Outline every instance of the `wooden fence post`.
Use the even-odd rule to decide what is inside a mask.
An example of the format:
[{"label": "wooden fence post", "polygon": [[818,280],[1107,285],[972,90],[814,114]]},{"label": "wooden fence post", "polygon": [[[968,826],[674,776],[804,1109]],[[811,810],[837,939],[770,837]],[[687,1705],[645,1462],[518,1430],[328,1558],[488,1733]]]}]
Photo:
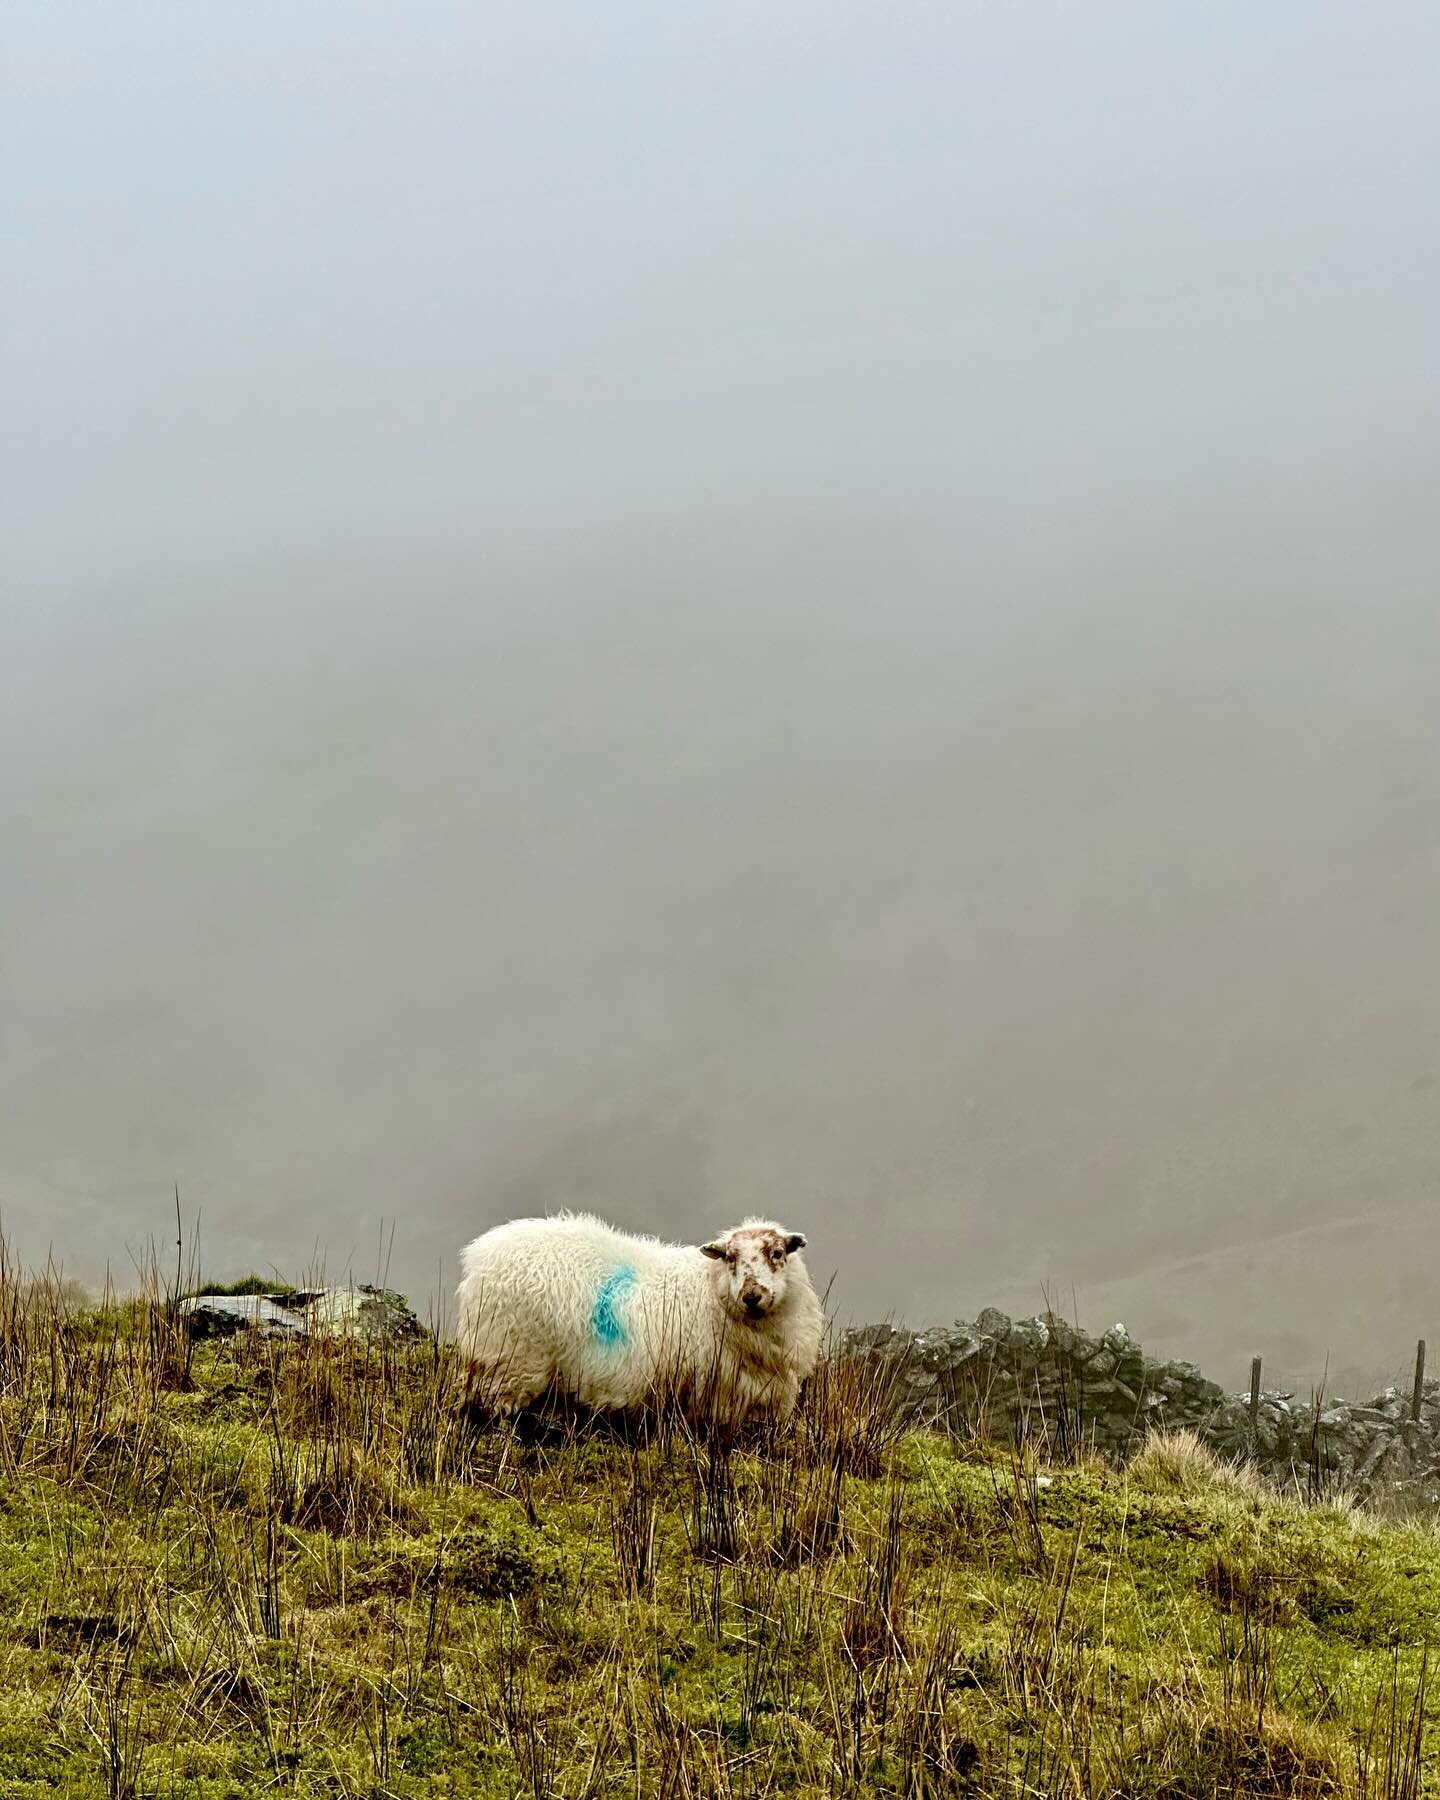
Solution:
[{"label": "wooden fence post", "polygon": [[1258,1427],[1261,1385],[1262,1359],[1259,1355],[1252,1357],[1249,1408],[1249,1429],[1252,1449],[1258,1437]]},{"label": "wooden fence post", "polygon": [[1414,1381],[1411,1406],[1411,1421],[1417,1425],[1421,1422],[1424,1397],[1424,1385],[1426,1354],[1426,1340],[1418,1340]]}]

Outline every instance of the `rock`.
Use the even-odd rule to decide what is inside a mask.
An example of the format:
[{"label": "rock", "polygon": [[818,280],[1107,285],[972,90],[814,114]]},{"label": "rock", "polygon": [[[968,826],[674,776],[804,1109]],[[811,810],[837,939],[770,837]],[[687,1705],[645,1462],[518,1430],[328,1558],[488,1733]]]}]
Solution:
[{"label": "rock", "polygon": [[357,1334],[373,1341],[395,1343],[415,1341],[427,1334],[402,1295],[372,1286],[363,1285],[355,1288],[331,1288],[317,1294],[306,1311],[306,1327],[313,1332],[327,1334]]},{"label": "rock", "polygon": [[1057,1353],[1067,1358],[1088,1353],[1090,1342],[1082,1332],[1062,1319],[1051,1315],[1046,1321],[1050,1344]]},{"label": "rock", "polygon": [[1039,1355],[1047,1349],[1050,1341],[1050,1333],[1044,1320],[1040,1316],[1012,1324],[1008,1336],[1008,1344],[1011,1349],[1032,1355]]},{"label": "rock", "polygon": [[948,1371],[957,1369],[977,1355],[983,1349],[982,1340],[966,1327],[957,1327],[952,1330],[942,1330],[926,1334],[924,1341],[916,1340],[916,1348],[923,1366],[927,1369],[938,1371]]},{"label": "rock", "polygon": [[890,1353],[908,1346],[912,1340],[910,1333],[889,1323],[851,1328],[845,1332],[842,1341],[842,1349],[849,1354]]},{"label": "rock", "polygon": [[288,1296],[283,1301],[277,1296],[247,1294],[243,1295],[198,1295],[180,1302],[180,1311],[192,1336],[199,1338],[225,1337],[234,1335],[247,1328],[255,1328],[265,1335],[292,1336],[304,1335],[304,1317],[290,1305]]},{"label": "rock", "polygon": [[181,1302],[181,1312],[192,1335],[202,1338],[233,1335],[250,1327],[270,1336],[357,1335],[376,1342],[407,1343],[427,1334],[402,1296],[367,1284],[362,1286],[264,1295],[198,1295]]},{"label": "rock", "polygon": [[974,1331],[983,1337],[1002,1340],[1008,1338],[1011,1328],[1010,1317],[993,1308],[985,1308],[977,1317],[974,1323]]},{"label": "rock", "polygon": [[1357,1466],[1357,1474],[1360,1479],[1366,1479],[1374,1473],[1389,1449],[1391,1440],[1382,1434],[1376,1436],[1368,1450]]}]

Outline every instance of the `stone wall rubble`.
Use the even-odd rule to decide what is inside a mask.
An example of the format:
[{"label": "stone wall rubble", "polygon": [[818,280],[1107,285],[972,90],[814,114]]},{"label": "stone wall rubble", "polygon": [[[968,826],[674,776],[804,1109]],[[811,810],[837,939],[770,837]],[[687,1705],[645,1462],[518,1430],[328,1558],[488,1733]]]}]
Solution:
[{"label": "stone wall rubble", "polygon": [[371,1339],[402,1343],[424,1336],[424,1329],[402,1296],[371,1285],[301,1291],[283,1290],[272,1293],[198,1294],[180,1301],[180,1312],[193,1336],[198,1338],[229,1337],[249,1327],[267,1336],[294,1337],[353,1334]]},{"label": "stone wall rubble", "polygon": [[1188,1426],[1224,1457],[1253,1460],[1268,1477],[1286,1486],[1349,1490],[1373,1501],[1389,1495],[1422,1504],[1440,1504],[1440,1381],[1426,1381],[1419,1423],[1411,1420],[1411,1396],[1390,1388],[1364,1405],[1322,1397],[1319,1408],[1288,1393],[1264,1391],[1252,1432],[1249,1394],[1229,1394],[1188,1362],[1155,1360],[1118,1324],[1095,1337],[1050,1314],[1018,1321],[989,1308],[972,1321],[917,1332],[885,1324],[845,1332],[841,1345],[847,1352],[893,1360],[904,1403],[919,1425],[1004,1439],[1044,1433],[1054,1443],[1082,1441],[1115,1460],[1127,1456],[1154,1430]]}]

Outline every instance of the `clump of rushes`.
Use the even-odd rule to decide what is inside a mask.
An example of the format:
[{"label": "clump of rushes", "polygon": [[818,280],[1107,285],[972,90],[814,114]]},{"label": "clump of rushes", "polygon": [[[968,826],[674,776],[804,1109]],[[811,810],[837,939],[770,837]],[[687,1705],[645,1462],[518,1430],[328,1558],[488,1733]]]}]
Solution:
[{"label": "clump of rushes", "polygon": [[1077,1432],[1047,1432],[1014,1449],[911,1432],[893,1364],[827,1357],[786,1426],[734,1435],[695,1426],[679,1403],[625,1428],[559,1411],[542,1421],[483,1423],[466,1410],[466,1372],[447,1344],[332,1337],[190,1341],[178,1301],[194,1274],[180,1233],[176,1251],[148,1256],[134,1294],[87,1297],[56,1274],[28,1274],[0,1242],[0,1791],[19,1800],[272,1792],[294,1796],[503,1796],[1036,1795],[1184,1800],[1212,1794],[1418,1800],[1440,1780],[1433,1652],[1440,1621],[1440,1538],[1428,1528],[1277,1493],[1183,1437],[1151,1438],[1126,1471],[1086,1458]]}]

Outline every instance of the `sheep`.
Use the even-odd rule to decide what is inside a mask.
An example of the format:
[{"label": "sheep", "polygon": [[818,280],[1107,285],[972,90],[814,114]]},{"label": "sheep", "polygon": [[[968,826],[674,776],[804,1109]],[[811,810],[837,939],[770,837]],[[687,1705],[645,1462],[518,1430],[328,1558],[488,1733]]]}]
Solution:
[{"label": "sheep", "polygon": [[664,1397],[732,1426],[752,1417],[782,1419],[792,1412],[802,1383],[817,1365],[822,1332],[822,1309],[800,1255],[805,1236],[753,1217],[702,1246],[681,1246],[618,1231],[590,1214],[563,1213],[506,1222],[475,1239],[462,1253],[458,1341],[470,1366],[473,1398],[486,1411],[519,1412],[547,1393],[563,1396],[602,1412],[631,1412]]}]

